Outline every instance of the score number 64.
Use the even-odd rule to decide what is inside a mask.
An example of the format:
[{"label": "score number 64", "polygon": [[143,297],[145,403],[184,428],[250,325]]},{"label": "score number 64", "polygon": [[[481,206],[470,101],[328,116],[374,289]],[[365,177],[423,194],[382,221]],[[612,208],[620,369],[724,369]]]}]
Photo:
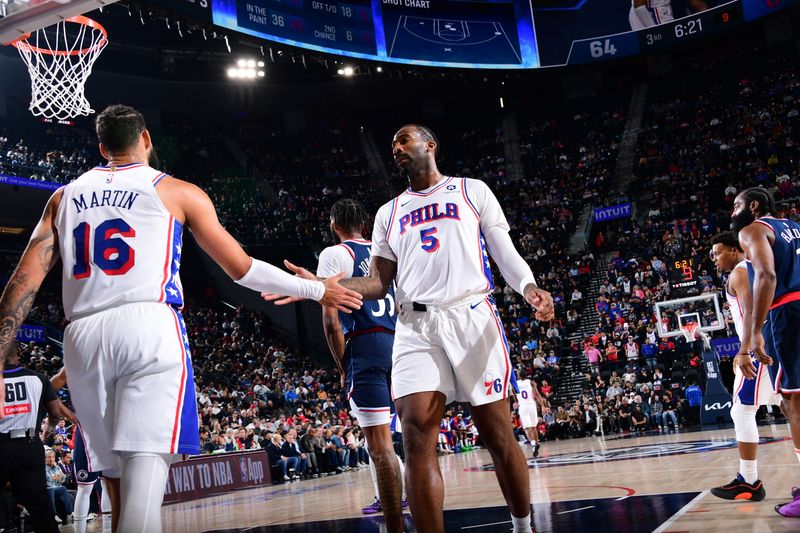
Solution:
[{"label": "score number 64", "polygon": [[591,41],[589,44],[590,53],[593,58],[598,58],[609,55],[613,56],[617,53],[617,49],[611,41],[611,39],[606,39],[602,40]]}]

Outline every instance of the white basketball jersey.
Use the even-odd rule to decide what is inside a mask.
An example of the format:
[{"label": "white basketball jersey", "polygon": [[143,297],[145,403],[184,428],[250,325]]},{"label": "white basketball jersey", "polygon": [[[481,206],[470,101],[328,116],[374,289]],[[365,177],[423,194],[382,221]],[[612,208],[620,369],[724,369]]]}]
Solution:
[{"label": "white basketball jersey", "polygon": [[525,408],[536,408],[536,403],[533,388],[530,380],[526,379],[517,381],[517,386],[519,390],[518,401],[520,409]]},{"label": "white basketball jersey", "polygon": [[[725,294],[729,306],[737,335],[741,340],[743,333],[743,311],[737,297],[730,294],[726,287]],[[746,261],[742,261],[734,267],[734,270],[741,268],[747,270]]]},{"label": "white basketball jersey", "polygon": [[372,254],[397,262],[396,293],[398,304],[413,302],[432,305],[448,304],[474,294],[489,293],[494,287],[488,255],[483,234],[493,227],[499,227],[508,232],[509,227],[498,201],[487,185],[476,179],[447,177],[427,190],[416,192],[409,189],[379,209],[374,225]]},{"label": "white basketball jersey", "polygon": [[63,302],[66,319],[71,320],[124,304],[138,302],[162,302],[181,307],[183,303],[182,288],[179,275],[183,228],[181,223],[172,216],[156,193],[155,186],[167,175],[146,165],[135,163],[116,167],[97,167],[87,172],[65,187],[56,218],[63,269]]}]

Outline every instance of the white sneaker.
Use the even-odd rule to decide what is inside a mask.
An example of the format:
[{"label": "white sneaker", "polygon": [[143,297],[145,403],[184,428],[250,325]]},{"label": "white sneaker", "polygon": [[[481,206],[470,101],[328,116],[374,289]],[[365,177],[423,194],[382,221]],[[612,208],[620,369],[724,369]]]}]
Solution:
[{"label": "white sneaker", "polygon": [[59,516],[55,516],[55,520],[58,524],[62,524],[62,521],[60,517]]}]

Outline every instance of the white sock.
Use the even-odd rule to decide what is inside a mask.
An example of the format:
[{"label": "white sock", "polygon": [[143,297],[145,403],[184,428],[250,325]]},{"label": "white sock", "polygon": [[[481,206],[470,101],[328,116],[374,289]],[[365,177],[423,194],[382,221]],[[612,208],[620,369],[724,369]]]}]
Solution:
[{"label": "white sock", "polygon": [[653,17],[647,6],[640,6],[636,8],[635,7],[634,12],[637,17],[645,27],[651,27],[656,25],[656,22]]},{"label": "white sock", "polygon": [[742,476],[747,484],[752,484],[758,480],[757,460],[746,460],[740,459],[740,467],[739,472]]},{"label": "white sock", "polygon": [[535,445],[537,444],[537,440],[533,440],[531,441],[532,445],[536,446]]},{"label": "white sock", "polygon": [[119,525],[117,533],[161,533],[162,529],[161,516],[161,508],[171,459],[171,455],[152,453],[135,452],[124,454],[121,478],[121,508]]},{"label": "white sock", "polygon": [[520,518],[511,515],[512,522],[513,528],[513,533],[532,533],[531,524],[531,515],[530,513],[524,517]]},{"label": "white sock", "polygon": [[111,503],[106,483],[104,478],[100,478],[100,481],[102,489],[102,493],[100,505],[100,509],[101,513],[111,513]]},{"label": "white sock", "polygon": [[95,484],[79,484],[77,486],[77,492],[75,498],[73,515],[75,520],[86,520],[91,501],[91,494]]},{"label": "white sock", "polygon": [[374,461],[370,461],[370,472],[375,494],[376,499],[380,500],[379,489],[378,490],[377,478],[376,467],[375,469]]},{"label": "white sock", "polygon": [[800,449],[796,448],[795,449],[795,454],[799,462],[800,462]]}]

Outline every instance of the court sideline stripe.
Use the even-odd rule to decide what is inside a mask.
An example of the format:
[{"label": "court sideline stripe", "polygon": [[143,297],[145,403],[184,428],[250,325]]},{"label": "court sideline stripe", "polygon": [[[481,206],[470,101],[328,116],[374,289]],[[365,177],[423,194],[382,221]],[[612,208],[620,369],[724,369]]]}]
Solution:
[{"label": "court sideline stripe", "polygon": [[665,522],[658,528],[653,531],[653,533],[662,533],[666,531],[668,527],[675,523],[679,519],[685,514],[710,492],[709,490],[704,490],[682,508]]},{"label": "court sideline stripe", "polygon": [[492,523],[473,525],[460,527],[463,530],[490,526],[495,525],[510,524],[512,523],[511,519],[506,521],[496,522]]},{"label": "court sideline stripe", "polygon": [[584,510],[589,509],[596,508],[594,507],[596,506],[593,505],[589,506],[573,509],[560,512],[556,513],[557,515],[561,515],[575,512]]}]

